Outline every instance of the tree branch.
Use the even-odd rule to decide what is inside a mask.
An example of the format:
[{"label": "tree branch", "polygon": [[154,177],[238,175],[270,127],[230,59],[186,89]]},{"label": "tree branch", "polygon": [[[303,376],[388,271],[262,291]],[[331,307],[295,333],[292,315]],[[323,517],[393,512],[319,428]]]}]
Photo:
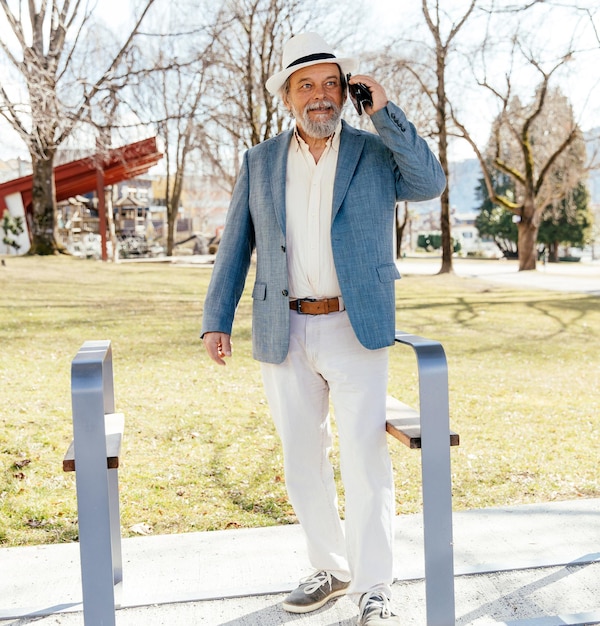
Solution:
[{"label": "tree branch", "polygon": [[538,194],[552,166],[556,160],[577,137],[578,128],[575,126],[566,138],[562,143],[549,158],[539,175],[535,188],[536,195]]},{"label": "tree branch", "polygon": [[501,205],[512,212],[518,214],[521,208],[521,205],[510,200],[505,196],[498,195],[495,190],[491,176],[485,159],[479,148],[464,125],[458,121],[452,111],[452,118],[454,123],[462,133],[461,137],[467,141],[472,148],[476,155],[480,164],[486,188],[491,202]]},{"label": "tree branch", "polygon": [[75,123],[80,120],[93,99],[103,86],[110,78],[112,73],[119,64],[129,48],[131,42],[137,34],[140,26],[150,8],[156,0],[146,0],[146,5],[138,18],[134,27],[130,33],[127,39],[107,69],[99,80],[93,85],[88,93],[84,95],[84,100],[78,109],[70,118],[70,120],[57,140],[57,143],[60,143],[70,134]]}]

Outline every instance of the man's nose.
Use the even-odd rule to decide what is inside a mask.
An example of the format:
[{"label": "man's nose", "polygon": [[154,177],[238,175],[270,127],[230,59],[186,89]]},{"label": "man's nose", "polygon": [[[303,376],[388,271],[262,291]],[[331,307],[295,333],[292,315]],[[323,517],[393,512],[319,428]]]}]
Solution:
[{"label": "man's nose", "polygon": [[324,98],[325,94],[325,90],[323,86],[316,86],[313,94],[315,99],[320,100]]}]

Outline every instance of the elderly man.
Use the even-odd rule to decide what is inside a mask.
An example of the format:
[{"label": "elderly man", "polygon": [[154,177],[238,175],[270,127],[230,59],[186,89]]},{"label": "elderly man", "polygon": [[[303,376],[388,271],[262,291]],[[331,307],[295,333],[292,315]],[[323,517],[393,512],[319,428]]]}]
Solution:
[{"label": "elderly man", "polygon": [[[437,160],[399,107],[388,101],[384,88],[370,76],[345,77],[356,70],[356,59],[336,57],[329,45],[316,33],[304,33],[289,40],[283,50],[283,69],[267,80],[266,87],[273,94],[279,94],[296,122],[293,128],[247,151],[237,181],[204,306],[202,337],[209,356],[221,366],[231,354],[231,333],[235,310],[243,290],[252,254],[256,249],[256,278],[253,288],[253,356],[260,361],[266,396],[283,448],[286,485],[292,505],[305,532],[310,562],[314,569],[284,601],[283,608],[300,614],[318,609],[330,599],[349,593],[359,606],[358,625],[369,626],[400,624],[391,609],[393,521],[395,513],[393,478],[385,432],[388,349],[395,341],[395,281],[399,276],[392,250],[396,202],[405,200],[420,201],[437,197],[445,187],[445,177]],[[357,130],[340,119],[348,89],[360,82],[370,101],[363,105],[379,134]],[[331,400],[338,429],[341,471],[345,494],[345,526],[340,520],[334,474],[329,458],[331,439],[329,408]]]}]

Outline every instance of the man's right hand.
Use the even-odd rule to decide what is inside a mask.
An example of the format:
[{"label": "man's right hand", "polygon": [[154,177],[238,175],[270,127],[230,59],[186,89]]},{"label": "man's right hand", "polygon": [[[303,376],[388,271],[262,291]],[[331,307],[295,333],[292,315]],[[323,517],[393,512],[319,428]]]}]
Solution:
[{"label": "man's right hand", "polygon": [[203,337],[203,343],[211,359],[220,365],[227,365],[223,357],[229,357],[232,355],[231,340],[230,335],[222,332],[206,332]]}]

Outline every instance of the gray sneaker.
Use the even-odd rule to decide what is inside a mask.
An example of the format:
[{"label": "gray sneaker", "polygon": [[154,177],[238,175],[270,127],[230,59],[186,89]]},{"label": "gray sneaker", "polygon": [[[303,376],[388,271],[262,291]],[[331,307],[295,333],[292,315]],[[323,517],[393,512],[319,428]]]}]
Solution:
[{"label": "gray sneaker", "polygon": [[350,583],[338,580],[336,577],[326,571],[319,571],[301,580],[299,586],[286,597],[281,606],[287,611],[294,613],[306,613],[319,609],[329,600],[344,595]]},{"label": "gray sneaker", "polygon": [[358,619],[357,626],[397,626],[401,624],[400,618],[391,612],[389,600],[385,594],[381,592],[373,592],[371,593],[366,593],[361,597],[359,605],[360,609],[360,615]]}]

